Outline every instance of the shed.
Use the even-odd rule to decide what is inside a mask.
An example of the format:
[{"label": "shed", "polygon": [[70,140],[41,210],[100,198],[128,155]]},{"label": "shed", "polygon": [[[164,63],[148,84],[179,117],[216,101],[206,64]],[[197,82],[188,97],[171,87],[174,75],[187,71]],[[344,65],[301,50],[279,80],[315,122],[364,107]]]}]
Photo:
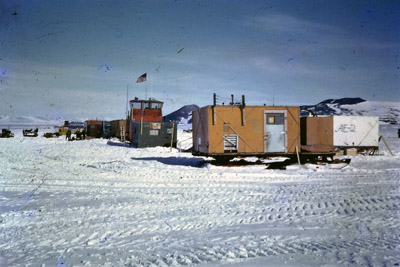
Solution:
[{"label": "shed", "polygon": [[300,112],[298,106],[255,106],[233,105],[226,106],[222,105],[209,105],[201,108],[192,112],[193,122],[193,155],[199,155],[228,157],[241,156],[248,156],[252,155],[259,156],[275,156],[292,154],[296,154],[296,147],[300,147]]},{"label": "shed", "polygon": [[379,144],[379,117],[369,116],[329,116],[327,117],[305,117],[301,119],[302,141],[301,139],[302,148],[307,150],[319,144],[336,148],[336,147],[341,148],[357,147],[364,148],[377,148]]},{"label": "shed", "polygon": [[85,122],[85,127],[87,134],[88,137],[93,137],[98,138],[102,137],[105,138],[109,138],[110,136],[110,122],[108,121],[88,120],[86,121]]},{"label": "shed", "polygon": [[133,133],[131,143],[134,147],[140,148],[162,146],[167,147],[171,146],[171,140],[172,142],[172,146],[176,148],[177,138],[177,124],[170,122],[140,122],[132,121],[132,131]]},{"label": "shed", "polygon": [[111,126],[110,131],[111,137],[114,137],[121,138],[121,136],[125,137],[127,130],[126,123],[127,125],[127,120],[114,120],[110,122]]},{"label": "shed", "polygon": [[85,121],[85,126],[87,134],[87,136],[95,137],[99,137],[100,133],[99,134],[102,123],[103,122],[96,120],[89,120]]}]

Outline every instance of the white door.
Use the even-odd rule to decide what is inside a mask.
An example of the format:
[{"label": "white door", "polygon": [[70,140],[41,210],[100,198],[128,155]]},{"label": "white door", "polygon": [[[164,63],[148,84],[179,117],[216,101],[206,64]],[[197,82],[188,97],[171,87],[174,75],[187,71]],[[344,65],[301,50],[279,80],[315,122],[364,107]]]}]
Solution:
[{"label": "white door", "polygon": [[265,115],[264,139],[265,152],[285,152],[285,141],[286,137],[285,124],[285,112],[266,112]]}]

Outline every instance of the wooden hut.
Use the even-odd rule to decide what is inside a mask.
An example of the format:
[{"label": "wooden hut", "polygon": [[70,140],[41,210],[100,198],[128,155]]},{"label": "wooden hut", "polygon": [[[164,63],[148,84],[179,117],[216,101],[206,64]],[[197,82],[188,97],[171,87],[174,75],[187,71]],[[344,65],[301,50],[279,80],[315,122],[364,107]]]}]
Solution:
[{"label": "wooden hut", "polygon": [[94,120],[89,120],[85,121],[85,127],[87,134],[88,137],[94,137],[96,138],[100,137],[100,134],[102,126],[102,121]]},{"label": "wooden hut", "polygon": [[122,137],[124,138],[126,134],[127,130],[126,123],[128,121],[124,120],[114,120],[110,122],[111,126],[110,131],[111,137],[116,137],[121,139]]},{"label": "wooden hut", "polygon": [[218,105],[206,106],[192,112],[193,122],[193,154],[217,157],[252,156],[263,156],[296,155],[296,147],[300,148],[300,112],[298,106],[245,106],[244,103],[241,105],[228,105],[230,106]]},{"label": "wooden hut", "polygon": [[379,117],[365,116],[328,116],[324,117],[305,117],[301,118],[301,127],[302,137],[301,139],[302,149],[308,151],[313,151],[317,149],[319,151],[330,150],[338,148],[351,148],[351,147],[363,149],[377,149],[379,144]]}]

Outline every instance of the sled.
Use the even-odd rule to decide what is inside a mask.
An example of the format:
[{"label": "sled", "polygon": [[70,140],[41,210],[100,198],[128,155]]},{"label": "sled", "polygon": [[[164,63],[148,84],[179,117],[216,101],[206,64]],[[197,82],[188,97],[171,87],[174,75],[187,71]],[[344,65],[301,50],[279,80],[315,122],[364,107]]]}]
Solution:
[{"label": "sled", "polygon": [[44,132],[43,137],[48,138],[56,138],[60,136],[60,133],[56,132],[57,133],[47,132],[49,133],[45,133]]},{"label": "sled", "polygon": [[31,129],[27,130],[29,129],[23,130],[23,136],[26,137],[37,137],[38,135],[38,128],[34,129],[36,130]]}]

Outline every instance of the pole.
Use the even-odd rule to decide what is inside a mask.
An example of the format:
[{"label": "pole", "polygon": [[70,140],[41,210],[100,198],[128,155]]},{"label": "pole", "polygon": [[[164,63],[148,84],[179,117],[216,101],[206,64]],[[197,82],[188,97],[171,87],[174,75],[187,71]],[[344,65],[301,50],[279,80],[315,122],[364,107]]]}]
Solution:
[{"label": "pole", "polygon": [[128,117],[129,116],[128,109],[128,101],[129,103],[128,96],[128,92],[129,84],[127,84],[127,90],[126,105],[126,116]]},{"label": "pole", "polygon": [[173,122],[172,127],[171,142],[170,148],[170,152],[172,152],[173,142],[174,138],[174,134],[175,122]]},{"label": "pole", "polygon": [[299,154],[298,146],[296,146],[296,151],[298,162],[300,168],[301,166],[301,164]]},{"label": "pole", "polygon": [[141,125],[140,131],[141,129],[141,133],[140,133],[142,136],[143,128],[143,115],[142,113],[141,120],[141,124],[140,127]]},{"label": "pole", "polygon": [[379,136],[381,137],[378,139],[382,139],[382,140],[384,143],[386,147],[391,155],[392,157],[393,155],[393,154],[391,150],[385,140],[383,136]]}]

